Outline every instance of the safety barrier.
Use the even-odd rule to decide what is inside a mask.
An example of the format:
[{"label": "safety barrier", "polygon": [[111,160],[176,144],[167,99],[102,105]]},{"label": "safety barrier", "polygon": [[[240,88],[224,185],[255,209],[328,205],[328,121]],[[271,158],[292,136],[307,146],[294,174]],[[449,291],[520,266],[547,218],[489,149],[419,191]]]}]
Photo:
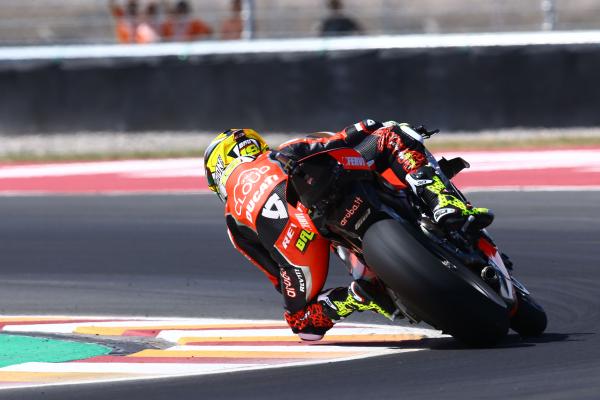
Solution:
[{"label": "safety barrier", "polygon": [[268,131],[334,130],[359,118],[366,117],[418,121],[452,130],[472,130],[518,126],[587,126],[599,124],[600,84],[600,31],[558,32],[444,35],[415,35],[380,37],[212,42],[127,46],[78,46],[11,48],[0,49],[0,133],[34,132],[177,130],[216,130],[232,126],[251,126]]}]

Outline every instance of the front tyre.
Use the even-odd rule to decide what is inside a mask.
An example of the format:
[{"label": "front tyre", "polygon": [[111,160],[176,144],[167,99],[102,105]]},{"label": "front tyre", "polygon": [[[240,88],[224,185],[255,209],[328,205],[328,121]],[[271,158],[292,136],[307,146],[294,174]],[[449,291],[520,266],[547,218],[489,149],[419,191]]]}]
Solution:
[{"label": "front tyre", "polygon": [[517,291],[518,299],[518,307],[515,315],[513,315],[510,321],[510,328],[523,337],[533,337],[540,336],[545,330],[547,326],[547,317],[543,308],[530,296]]}]

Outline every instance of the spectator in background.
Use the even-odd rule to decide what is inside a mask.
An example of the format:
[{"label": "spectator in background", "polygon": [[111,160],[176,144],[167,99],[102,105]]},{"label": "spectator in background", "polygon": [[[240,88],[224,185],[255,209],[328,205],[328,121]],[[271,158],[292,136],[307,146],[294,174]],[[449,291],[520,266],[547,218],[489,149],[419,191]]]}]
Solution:
[{"label": "spectator in background", "polygon": [[135,42],[136,32],[138,21],[138,2],[135,0],[129,0],[124,8],[117,4],[115,0],[109,0],[109,6],[111,13],[115,20],[115,32],[118,43],[131,43]]},{"label": "spectator in background", "polygon": [[160,40],[159,32],[160,30],[159,12],[158,5],[154,2],[150,2],[147,6],[142,20],[137,24],[135,39],[136,43],[152,43]]},{"label": "spectator in background", "polygon": [[343,8],[342,0],[328,0],[327,6],[329,10],[329,15],[322,21],[319,32],[321,36],[338,36],[358,34],[362,33],[362,30],[359,24],[354,21],[354,20],[343,14],[342,10]]},{"label": "spectator in background", "polygon": [[193,18],[191,15],[191,8],[188,2],[184,0],[181,0],[176,3],[175,7],[170,10],[167,20],[163,23],[161,31],[163,39],[173,41],[190,41],[209,37],[213,32],[212,28],[198,18]]},{"label": "spectator in background", "polygon": [[220,30],[220,38],[222,39],[229,40],[240,39],[242,35],[243,29],[243,22],[241,14],[242,10],[242,0],[231,0],[231,14],[228,18],[224,19],[221,23]]}]

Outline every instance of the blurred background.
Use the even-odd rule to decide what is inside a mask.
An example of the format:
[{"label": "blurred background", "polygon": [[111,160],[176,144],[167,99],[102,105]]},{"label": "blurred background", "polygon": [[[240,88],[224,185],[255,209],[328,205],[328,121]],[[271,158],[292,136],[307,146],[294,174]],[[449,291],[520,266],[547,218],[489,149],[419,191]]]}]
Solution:
[{"label": "blurred background", "polygon": [[278,140],[316,130],[338,130],[360,118],[394,119],[438,127],[447,132],[488,133],[497,139],[567,135],[575,143],[598,142],[600,66],[600,0],[329,0],[186,0],[0,0],[0,157],[26,158],[49,151],[96,153],[129,152],[184,154],[197,154],[210,135],[231,127],[252,127]]},{"label": "blurred background", "polygon": [[[341,10],[361,26],[361,33],[369,35],[419,33],[481,32],[518,31],[549,29],[595,29],[600,23],[600,2],[595,0],[369,0],[347,0],[338,2]],[[122,7],[124,13],[135,7],[134,16],[141,20],[148,20],[155,27],[164,23],[178,7],[178,1],[153,1],[149,0],[109,2],[105,0],[26,0],[20,1],[0,0],[0,42],[5,45],[95,43],[113,43],[121,39],[114,33],[119,20],[113,16],[115,7]],[[252,7],[253,37],[261,38],[315,37],[320,35],[321,23],[331,15],[331,2],[324,0],[261,0],[233,2],[229,0],[187,0],[186,4],[192,15],[206,23],[214,31],[202,39],[212,40],[224,38],[219,27],[235,14],[234,9]],[[165,40],[158,28],[154,40]]]}]

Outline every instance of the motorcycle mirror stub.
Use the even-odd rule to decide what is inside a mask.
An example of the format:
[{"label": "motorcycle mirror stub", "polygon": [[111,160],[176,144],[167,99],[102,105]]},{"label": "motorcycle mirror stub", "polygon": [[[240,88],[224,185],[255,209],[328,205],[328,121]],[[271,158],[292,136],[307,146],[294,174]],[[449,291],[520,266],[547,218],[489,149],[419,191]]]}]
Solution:
[{"label": "motorcycle mirror stub", "polygon": [[401,124],[400,128],[402,131],[421,143],[424,143],[424,137],[420,134],[418,133],[409,126],[405,124]]}]

